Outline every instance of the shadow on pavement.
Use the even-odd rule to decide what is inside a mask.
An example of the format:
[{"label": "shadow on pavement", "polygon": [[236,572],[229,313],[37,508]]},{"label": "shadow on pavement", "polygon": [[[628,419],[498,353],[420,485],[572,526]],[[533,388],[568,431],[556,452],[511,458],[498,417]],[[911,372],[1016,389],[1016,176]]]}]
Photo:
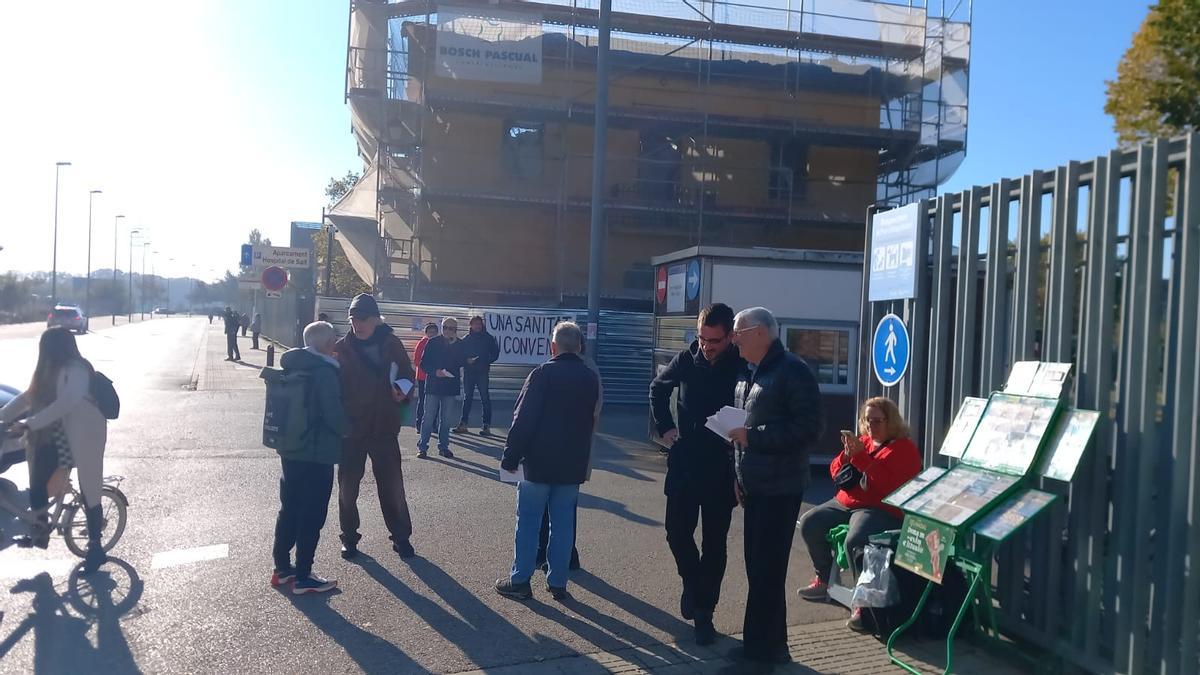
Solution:
[{"label": "shadow on pavement", "polygon": [[[59,594],[50,575],[45,572],[19,582],[10,589],[12,594],[33,593],[32,611],[0,644],[1,660],[32,630],[34,638],[34,672],[79,672],[140,673],[121,625],[122,618],[134,612],[143,593],[144,584],[130,564],[117,558],[110,558],[109,562],[92,576],[81,576],[82,563],[71,573],[65,594]],[[96,628],[95,647],[87,635],[94,623]]]},{"label": "shadow on pavement", "polygon": [[572,573],[571,582],[587,590],[593,594],[606,599],[630,614],[637,617],[661,631],[679,638],[691,635],[692,626],[671,614],[640,599],[614,587],[604,580],[585,570],[580,570]]},{"label": "shadow on pavement", "polygon": [[614,500],[586,493],[581,491],[579,495],[578,507],[607,512],[638,524],[656,527],[661,526],[662,522],[629,511],[625,504]]},{"label": "shadow on pavement", "polygon": [[425,670],[391,642],[357,626],[328,604],[338,591],[328,593],[300,595],[286,594],[292,603],[310,622],[344,649],[347,655],[365,672],[420,672]]}]

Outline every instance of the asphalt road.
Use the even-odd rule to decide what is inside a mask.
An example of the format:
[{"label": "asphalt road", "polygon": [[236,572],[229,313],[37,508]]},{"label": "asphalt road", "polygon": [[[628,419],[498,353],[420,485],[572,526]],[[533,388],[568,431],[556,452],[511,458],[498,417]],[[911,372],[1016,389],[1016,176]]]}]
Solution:
[{"label": "asphalt road", "polygon": [[[122,488],[131,499],[130,526],[113,554],[118,558],[90,580],[76,575],[76,562],[59,540],[47,551],[25,551],[0,542],[0,673],[51,672],[259,673],[264,672],[455,672],[690,638],[691,628],[677,616],[679,584],[662,529],[664,460],[644,441],[645,409],[611,409],[604,413],[592,480],[584,486],[578,519],[583,570],[571,578],[572,599],[560,604],[550,599],[540,574],[535,577],[535,600],[525,604],[498,597],[490,585],[511,566],[514,490],[495,477],[502,440],[455,437],[456,460],[415,460],[412,432],[401,435],[417,558],[403,562],[391,551],[369,474],[360,498],[364,558],[351,564],[338,557],[335,496],[318,552],[316,572],[340,581],[336,595],[292,597],[269,588],[270,545],[277,502],[278,459],[260,444],[263,387],[255,375],[264,355],[242,346],[248,365],[225,364],[220,330],[201,319],[172,318],[100,331],[79,338],[82,352],[115,381],[122,398],[122,417],[111,424],[105,472],[125,476]],[[740,513],[735,513],[726,582],[715,624],[724,633],[741,632],[745,590]],[[0,382],[20,385],[27,381],[36,355],[36,335],[10,336],[0,329]],[[788,620],[793,624],[836,619],[845,613],[830,606],[803,604],[791,597]],[[812,574],[797,536],[788,586],[804,585]],[[27,482],[21,465],[0,477],[0,489],[23,490]],[[818,503],[829,495],[828,480],[813,488],[809,503]],[[20,530],[0,518],[6,534]]]}]

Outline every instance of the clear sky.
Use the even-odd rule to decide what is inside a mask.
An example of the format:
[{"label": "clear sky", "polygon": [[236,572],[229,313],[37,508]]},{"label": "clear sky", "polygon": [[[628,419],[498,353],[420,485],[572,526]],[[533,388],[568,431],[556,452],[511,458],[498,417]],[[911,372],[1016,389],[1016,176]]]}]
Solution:
[{"label": "clear sky", "polygon": [[[360,168],[343,97],[347,1],[199,0],[195,2],[59,0],[59,2],[0,2],[0,197],[5,205],[0,219],[0,270],[49,270],[51,259],[55,161],[72,161],[62,172],[59,220],[59,269],[81,274],[85,267],[89,189],[104,190],[96,199],[93,268],[111,268],[114,214],[126,214],[120,237],[119,268],[127,268],[129,227],[147,229],[157,272],[211,278],[237,263],[237,248],[252,227],[285,244],[289,220],[319,220],[327,178]],[[1147,11],[1146,0],[975,0],[968,158],[944,187],[953,190],[1101,154],[1115,143],[1110,120],[1103,112],[1104,86]]]}]

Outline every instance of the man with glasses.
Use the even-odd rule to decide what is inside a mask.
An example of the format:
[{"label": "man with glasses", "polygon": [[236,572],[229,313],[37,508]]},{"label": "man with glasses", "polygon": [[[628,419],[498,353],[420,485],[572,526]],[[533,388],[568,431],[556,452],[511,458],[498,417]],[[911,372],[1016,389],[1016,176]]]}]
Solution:
[{"label": "man with glasses", "polygon": [[785,583],[792,542],[804,490],[810,482],[809,449],[821,436],[823,415],[818,384],[808,365],[781,345],[777,321],[768,309],[758,307],[740,311],[734,321],[733,341],[751,368],[740,376],[735,393],[735,405],[747,412],[746,426],[732,430],[729,437],[735,444],[736,496],[744,508],[744,550],[749,589],[745,612],[743,644],[730,653],[735,658],[748,661],[746,672],[771,670],[774,665],[791,661],[787,643]]},{"label": "man with glasses", "polygon": [[422,355],[421,366],[426,375],[425,406],[418,446],[418,458],[426,458],[435,423],[438,427],[438,439],[439,455],[446,458],[455,457],[449,448],[451,409],[455,398],[460,392],[459,371],[462,365],[460,356],[457,321],[452,317],[445,317],[441,323],[441,334],[429,340]]},{"label": "man with glasses", "polygon": [[[734,404],[734,388],[746,365],[731,340],[735,314],[729,306],[718,302],[701,310],[697,322],[698,337],[687,349],[680,351],[650,385],[650,400],[656,429],[669,449],[668,466],[664,489],[667,498],[665,520],[667,539],[683,584],[679,610],[685,620],[694,620],[697,644],[710,645],[717,636],[712,620],[727,562],[727,537],[735,500],[731,487],[734,477],[729,443],[705,427],[706,419],[725,406]],[[694,539],[696,527],[702,521],[702,550],[698,550]],[[671,413],[671,396],[678,388],[677,419]]]}]

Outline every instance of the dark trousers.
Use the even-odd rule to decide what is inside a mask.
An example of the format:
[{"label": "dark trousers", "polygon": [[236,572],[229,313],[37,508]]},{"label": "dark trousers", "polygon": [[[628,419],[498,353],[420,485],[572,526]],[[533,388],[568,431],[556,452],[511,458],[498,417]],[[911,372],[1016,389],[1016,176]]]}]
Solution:
[{"label": "dark trousers", "polygon": [[[535,562],[535,566],[540,568],[547,563],[550,526],[550,512],[548,507],[544,512],[540,528],[538,546]],[[577,525],[577,510],[572,515],[573,524],[572,529],[573,535],[569,570],[575,570],[580,568],[579,554],[576,546],[578,530]]]},{"label": "dark trousers", "polygon": [[[685,592],[689,594],[696,609],[704,614],[711,614],[718,602],[727,560],[727,538],[731,520],[732,506],[728,497],[712,495],[702,498],[685,493],[668,496],[665,516],[666,538],[676,563]],[[701,549],[697,548],[694,536],[698,522],[703,524]]]},{"label": "dark trousers", "polygon": [[744,500],[744,550],[749,588],[745,613],[743,641],[747,658],[757,660],[771,660],[787,651],[786,576],[796,522],[802,502],[802,495],[746,496]]},{"label": "dark trousers", "polygon": [[259,340],[260,332],[256,331],[253,331],[251,336],[252,340],[252,349],[257,350],[259,349]]},{"label": "dark trousers", "polygon": [[816,576],[827,583],[834,561],[834,554],[825,537],[829,530],[841,524],[849,524],[845,545],[848,552],[858,551],[867,544],[870,536],[891,529],[899,529],[902,521],[882,509],[866,508],[852,510],[839,503],[835,498],[808,511],[800,520],[799,529],[811,557]]},{"label": "dark trousers", "polygon": [[279,482],[281,507],[277,517],[273,550],[275,570],[285,570],[291,567],[291,550],[296,549],[295,569],[298,576],[304,578],[311,574],[313,561],[321,530],[325,524],[334,475],[334,465],[282,459],[282,474]]},{"label": "dark trousers", "polygon": [[401,463],[400,449],[397,436],[347,440],[343,446],[341,461],[338,468],[339,504],[339,517],[342,541],[347,544],[356,544],[361,537],[359,533],[360,519],[357,505],[360,483],[365,473],[366,459],[370,457],[377,488],[381,510],[392,541],[398,543],[407,541],[412,533],[411,519],[406,499]]},{"label": "dark trousers", "polygon": [[488,370],[476,371],[466,369],[464,377],[464,399],[461,420],[461,424],[465,426],[469,420],[473,402],[475,388],[479,391],[482,408],[482,426],[490,427],[492,419],[492,410],[489,387],[489,374]]},{"label": "dark trousers", "polygon": [[241,360],[240,350],[238,346],[236,333],[231,334],[227,334],[227,354],[228,358],[236,360]]},{"label": "dark trousers", "polygon": [[48,482],[58,467],[58,457],[53,445],[44,444],[36,447],[28,461],[29,483],[29,499],[31,508],[36,511],[45,508],[49,502],[49,495]]}]

